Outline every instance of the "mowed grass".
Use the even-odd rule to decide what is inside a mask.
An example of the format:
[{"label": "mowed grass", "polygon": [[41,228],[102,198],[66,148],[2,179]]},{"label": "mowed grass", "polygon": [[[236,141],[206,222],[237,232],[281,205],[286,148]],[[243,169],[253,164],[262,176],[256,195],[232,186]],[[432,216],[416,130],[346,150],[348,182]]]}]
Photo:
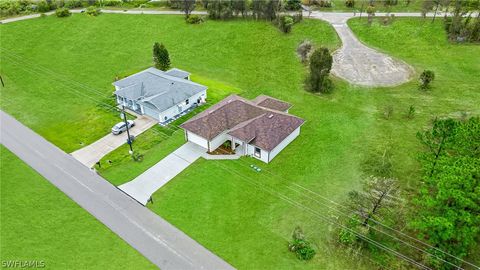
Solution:
[{"label": "mowed grass", "polygon": [[[124,16],[104,14],[98,17],[76,14],[69,18],[63,19],[50,17],[1,25],[1,64],[0,71],[7,87],[1,89],[2,95],[1,107],[65,151],[71,152],[104,136],[118,120],[118,113],[104,108],[106,103],[113,105],[112,93],[113,89],[112,83],[115,77],[128,75],[152,65],[151,47],[155,41],[163,42],[169,50],[173,66],[207,78],[212,78],[235,85],[239,82],[251,81],[247,88],[256,88],[258,80],[271,82],[275,76],[270,71],[273,66],[283,66],[286,79],[291,75],[290,68],[282,59],[284,53],[293,54],[290,48],[304,37],[312,36],[315,41],[325,40],[325,44],[334,47],[337,43],[326,25],[316,21],[299,24],[296,33],[289,36],[283,35],[268,23],[234,22],[226,24],[219,22],[210,22],[200,25],[186,25],[181,16],[128,15]],[[251,72],[258,69],[263,72]],[[262,78],[264,74],[272,74]]]},{"label": "mowed grass", "polygon": [[0,154],[1,204],[0,208],[1,228],[0,237],[1,261],[5,262],[9,260],[26,261],[44,261],[46,269],[156,269],[155,266],[120,238],[74,202],[4,147],[0,145]]},{"label": "mowed grass", "polygon": [[[438,76],[429,92],[419,91],[416,79],[399,87],[367,89],[350,86],[338,81],[334,94],[320,97],[303,92],[300,80],[289,84],[291,95],[286,98],[295,104],[290,113],[304,117],[307,121],[300,136],[283,151],[272,163],[267,165],[249,158],[236,161],[198,161],[159,191],[154,194],[154,204],[149,207],[168,219],[238,268],[249,269],[293,269],[297,268],[328,269],[370,269],[379,267],[355,257],[348,258],[341,252],[336,251],[332,232],[336,225],[323,221],[325,217],[334,219],[340,215],[329,208],[335,206],[324,201],[324,197],[341,203],[347,191],[357,187],[361,176],[360,166],[369,153],[391,147],[393,151],[394,171],[406,195],[416,189],[420,180],[419,168],[416,159],[420,146],[415,136],[416,132],[428,126],[434,117],[480,115],[480,94],[478,90],[480,67],[476,59],[480,58],[480,47],[473,45],[460,45],[447,43],[441,22],[431,24],[429,20],[413,19],[400,19],[388,27],[375,24],[369,28],[364,21],[355,20],[350,23],[363,41],[411,64],[417,72],[416,77],[424,69],[433,69]],[[301,225],[317,247],[319,254],[309,263],[298,262],[285,248],[295,225]],[[411,104],[417,109],[413,119],[407,119],[407,113]],[[394,110],[391,118],[385,119],[382,114],[388,106]],[[255,164],[264,170],[260,173],[253,172],[249,164]],[[254,96],[260,92],[252,89],[247,95]],[[275,90],[268,94],[276,95]]]},{"label": "mowed grass", "polygon": [[[162,40],[170,51],[174,66],[193,72],[199,80],[219,81],[240,90],[242,97],[253,98],[259,94],[267,94],[291,102],[294,106],[290,112],[307,120],[300,136],[286,148],[268,165],[250,158],[233,161],[214,161],[198,160],[154,195],[154,203],[150,208],[236,267],[242,269],[371,269],[377,267],[361,257],[351,257],[333,244],[335,224],[326,222],[325,218],[334,219],[338,216],[321,197],[342,202],[348,191],[358,187],[361,179],[361,164],[370,151],[381,150],[389,143],[394,148],[394,170],[406,192],[418,186],[419,176],[415,153],[420,149],[414,133],[428,125],[434,116],[459,116],[463,113],[479,114],[480,95],[476,89],[480,67],[472,61],[480,52],[477,46],[452,45],[446,42],[441,23],[431,24],[415,19],[398,19],[389,28],[375,24],[366,30],[365,20],[352,27],[362,35],[388,35],[367,42],[402,59],[415,67],[418,73],[427,67],[439,72],[430,92],[418,92],[416,80],[398,87],[368,89],[349,85],[341,80],[335,80],[336,88],[333,94],[324,96],[311,94],[302,89],[306,71],[295,54],[295,48],[302,39],[310,39],[318,46],[323,45],[333,49],[341,46],[334,30],[322,21],[306,20],[295,26],[291,34],[285,36],[269,23],[248,21],[209,22],[199,25],[187,25],[180,16],[103,15],[96,18],[76,15],[64,20],[53,18],[27,21],[1,26],[2,34],[20,32],[26,40],[36,46],[30,36],[40,38],[45,42],[55,41],[78,50],[88,41],[88,65],[83,54],[63,54],[73,63],[93,73],[92,83],[103,82],[106,97],[111,91],[110,82],[116,73],[125,75],[149,66],[151,43]],[[142,163],[132,162],[124,146],[105,158],[113,161],[112,165],[101,170],[102,175],[115,184],[120,184],[138,175],[183,142],[181,131],[169,138],[157,138],[153,130],[138,137],[135,143],[145,155]],[[317,255],[311,262],[300,262],[287,249],[287,243],[296,225],[301,225],[317,249]],[[78,44],[62,40],[56,36],[67,28],[72,30],[69,40],[78,40]],[[388,120],[383,118],[383,110],[389,106],[393,107],[393,116]],[[414,119],[407,119],[406,114],[410,105],[415,105],[416,113]],[[3,72],[16,74],[19,70],[2,63]],[[68,76],[89,82],[88,78],[71,70]],[[418,35],[399,36],[398,32],[406,32],[420,28]],[[11,50],[26,51],[25,44],[17,47],[8,42]],[[250,169],[252,163],[264,169],[260,174]],[[43,64],[56,68],[56,63],[45,59]],[[36,48],[37,54],[46,54],[45,47]],[[70,138],[64,138],[65,144],[78,143]],[[59,64],[58,71],[70,69]],[[27,110],[18,114],[35,115]],[[95,105],[84,103],[86,109]],[[467,63],[453,60],[466,59]],[[403,46],[395,47],[401,41]]]}]

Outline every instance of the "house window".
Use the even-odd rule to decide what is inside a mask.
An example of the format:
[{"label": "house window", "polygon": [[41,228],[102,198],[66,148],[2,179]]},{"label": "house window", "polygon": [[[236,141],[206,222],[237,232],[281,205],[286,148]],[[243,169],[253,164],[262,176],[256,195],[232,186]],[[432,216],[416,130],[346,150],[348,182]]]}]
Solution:
[{"label": "house window", "polygon": [[189,99],[187,99],[186,101],[185,99],[185,104],[188,105],[189,103]]},{"label": "house window", "polygon": [[258,158],[261,158],[261,149],[257,147],[255,147],[254,150],[254,156]]}]

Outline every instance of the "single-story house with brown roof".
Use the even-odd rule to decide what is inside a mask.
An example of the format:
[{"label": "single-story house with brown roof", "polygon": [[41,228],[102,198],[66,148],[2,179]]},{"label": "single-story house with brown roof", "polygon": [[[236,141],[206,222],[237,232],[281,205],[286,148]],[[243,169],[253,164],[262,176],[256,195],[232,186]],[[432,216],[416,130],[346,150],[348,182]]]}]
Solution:
[{"label": "single-story house with brown roof", "polygon": [[237,154],[246,155],[259,159],[267,163],[271,161],[281,151],[300,134],[300,129],[305,120],[287,113],[292,104],[268,96],[262,95],[251,101],[236,95],[231,95],[218,103],[182,124],[181,126],[185,131],[186,140],[201,146],[211,152],[229,140],[232,148]]}]

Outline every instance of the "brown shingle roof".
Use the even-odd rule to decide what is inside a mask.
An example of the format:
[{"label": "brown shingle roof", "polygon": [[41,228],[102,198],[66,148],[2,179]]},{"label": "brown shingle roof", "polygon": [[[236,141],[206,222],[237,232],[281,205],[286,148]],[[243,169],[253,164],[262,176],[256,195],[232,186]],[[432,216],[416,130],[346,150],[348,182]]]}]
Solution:
[{"label": "brown shingle roof", "polygon": [[271,151],[296,129],[304,123],[304,120],[294,116],[272,112],[268,112],[256,118],[247,124],[241,127],[239,127],[227,133],[234,137],[263,149],[267,151]]},{"label": "brown shingle roof", "polygon": [[260,95],[253,100],[251,101],[255,104],[259,106],[275,110],[285,112],[290,108],[293,106],[291,104],[275,98],[268,96],[264,95]]},{"label": "brown shingle roof", "polygon": [[181,127],[206,139],[210,140],[222,133],[225,132],[239,139],[257,146],[265,150],[270,151],[297,128],[303,124],[304,120],[288,114],[265,107],[259,106],[252,102],[235,95],[231,95],[208,109],[182,124]]}]

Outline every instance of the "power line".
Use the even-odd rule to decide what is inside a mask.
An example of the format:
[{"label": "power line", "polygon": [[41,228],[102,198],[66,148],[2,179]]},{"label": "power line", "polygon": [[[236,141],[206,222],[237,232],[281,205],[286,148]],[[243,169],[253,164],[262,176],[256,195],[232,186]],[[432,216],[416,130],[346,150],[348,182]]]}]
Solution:
[{"label": "power line", "polygon": [[[471,265],[476,266],[453,256],[425,243],[417,239],[407,235],[401,232],[387,226],[373,219],[370,219],[374,222],[383,226],[384,226],[389,229],[399,233],[409,238],[424,244],[441,252]],[[41,75],[38,71],[39,69],[42,73],[42,71],[51,75],[56,75],[57,78],[64,80],[64,85],[66,79],[57,73],[39,65],[36,67],[37,71],[36,73],[33,65],[33,67],[30,71],[40,76]],[[87,85],[77,82],[73,80],[68,80],[71,84],[79,86],[91,92],[94,92],[99,95],[103,95],[103,93]],[[82,96],[90,99],[96,102],[98,102],[98,101],[88,96],[87,96],[81,92],[75,91],[71,86],[70,88],[78,94],[76,95],[82,95]],[[171,127],[165,126],[162,127],[167,128],[174,131],[175,132],[182,128],[179,127],[171,123],[171,126],[178,128],[176,130]],[[167,134],[160,133],[156,130],[153,129],[154,132],[164,137],[165,138],[169,138],[173,135],[168,136]],[[118,111],[116,107],[114,107],[109,104],[102,102],[99,103],[101,104],[103,103],[106,107],[110,107],[114,109],[116,111]],[[420,249],[407,243],[406,244],[418,250],[421,250],[432,256],[436,256],[427,252],[422,249]],[[394,238],[404,243],[406,243],[405,242],[393,236],[389,236]],[[287,185],[287,189],[288,188],[297,192],[299,192],[289,187]],[[17,59],[22,57],[18,56],[16,56],[17,60],[21,61]],[[11,61],[12,57],[16,57],[9,55]],[[447,261],[443,261],[450,264],[452,263]],[[330,202],[334,202],[328,199],[326,199]],[[318,196],[322,196],[321,195],[314,193]],[[458,266],[452,264],[453,265],[453,266],[458,267]],[[345,215],[342,211],[341,214]],[[383,233],[385,232],[381,231],[379,231]],[[306,196],[304,195],[302,194],[302,196]],[[442,260],[441,258],[438,259]],[[31,63],[30,66],[32,66]],[[24,68],[26,71],[25,67]]]},{"label": "power line", "polygon": [[421,269],[432,269],[420,263],[411,258],[380,243],[357,232],[356,231],[336,222],[320,214],[316,211],[297,202],[293,200],[287,196],[278,192],[270,190],[264,187],[265,186],[257,183],[258,182],[251,181],[241,174],[240,174],[233,170],[230,170],[222,165],[220,165],[220,162],[213,162],[216,166],[221,168],[228,172],[237,174],[239,176],[244,179],[249,183],[254,186],[261,189],[266,192],[287,202],[299,208],[303,209],[307,211],[318,218],[333,224],[342,228],[346,230],[355,235],[363,240],[372,244],[376,246],[381,249],[393,254],[398,257],[412,264]]}]

